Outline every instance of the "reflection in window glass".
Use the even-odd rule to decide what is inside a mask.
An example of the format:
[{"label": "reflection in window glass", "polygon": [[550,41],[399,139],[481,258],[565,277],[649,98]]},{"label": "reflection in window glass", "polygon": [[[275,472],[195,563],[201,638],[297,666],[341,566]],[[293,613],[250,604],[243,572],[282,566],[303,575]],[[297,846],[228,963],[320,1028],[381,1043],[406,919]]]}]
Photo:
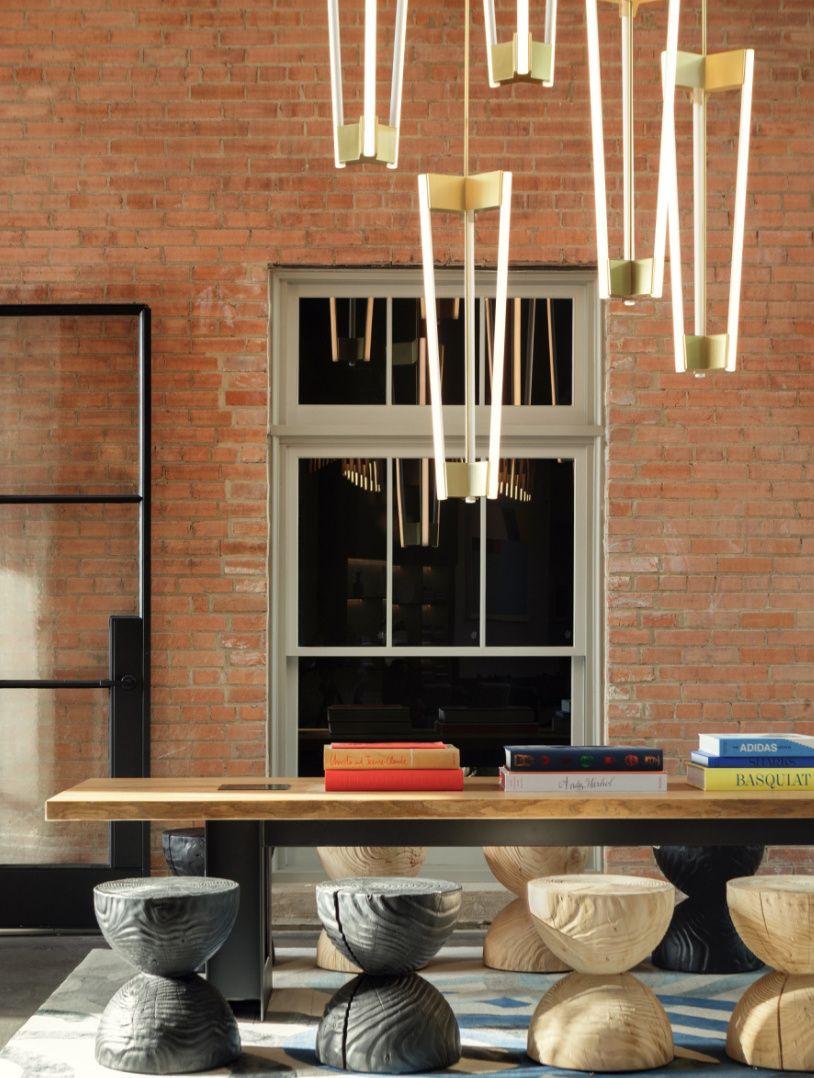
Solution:
[{"label": "reflection in window glass", "polygon": [[452,498],[440,504],[435,497],[434,462],[428,459],[394,460],[393,539],[393,645],[474,645],[478,643],[479,605],[476,584],[480,537],[480,517],[477,505]]},{"label": "reflection in window glass", "polygon": [[[509,298],[507,303],[503,400],[504,405],[572,405],[572,392],[573,302],[569,299],[523,299]],[[486,300],[487,402],[491,402],[491,379],[494,315],[494,300]]]},{"label": "reflection in window glass", "polygon": [[503,459],[501,463],[501,495],[496,501],[487,501],[486,548],[486,644],[492,646],[571,645],[573,641],[574,541],[574,472],[572,460],[535,459],[519,460]]},{"label": "reflection in window glass", "polygon": [[382,298],[301,298],[299,302],[299,400],[301,404],[384,404],[386,372],[386,300]]},{"label": "reflection in window glass", "polygon": [[[393,299],[393,342],[392,351],[393,373],[393,404],[430,404],[426,368],[426,325],[423,299]],[[464,328],[463,301],[459,299],[438,299],[436,303],[440,361],[442,372],[442,392],[444,404],[459,405],[464,403]],[[477,337],[477,311],[476,307],[476,341]]]},{"label": "reflection in window glass", "polygon": [[385,644],[386,564],[386,523],[385,462],[380,459],[301,459],[299,471],[299,643],[303,646],[328,645],[376,646]]},{"label": "reflection in window glass", "polygon": [[[299,710],[299,774],[322,775],[322,746],[331,739],[328,729],[329,708],[341,706],[344,721],[356,720],[359,740],[431,740],[439,738],[459,746],[463,765],[494,769],[504,762],[503,745],[509,742],[570,743],[571,664],[568,658],[466,658],[400,659],[370,658],[362,659],[299,658],[298,662]],[[391,713],[398,729],[387,730]]]}]

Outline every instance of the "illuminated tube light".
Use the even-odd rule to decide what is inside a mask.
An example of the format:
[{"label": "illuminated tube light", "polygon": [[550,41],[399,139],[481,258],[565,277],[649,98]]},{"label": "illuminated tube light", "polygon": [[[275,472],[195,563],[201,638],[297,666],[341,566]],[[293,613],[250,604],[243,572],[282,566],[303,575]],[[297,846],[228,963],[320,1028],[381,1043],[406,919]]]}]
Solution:
[{"label": "illuminated tube light", "polygon": [[[637,259],[635,239],[635,160],[633,74],[633,22],[640,4],[662,0],[605,0],[619,7],[622,45],[621,62],[622,84],[623,198],[623,257],[610,259],[607,205],[607,192],[598,18],[598,0],[586,0],[586,18],[598,275],[599,298],[622,298],[631,305],[636,297],[660,295],[663,287],[664,255],[666,245],[667,213],[671,176],[664,165],[669,159],[669,144],[674,142],[674,93],[663,93],[659,180],[654,251],[651,257]],[[676,70],[680,0],[668,0],[668,25],[663,80]]]},{"label": "illuminated tube light", "polygon": [[516,31],[511,41],[498,43],[495,10],[495,0],[484,0],[484,22],[486,38],[487,70],[489,85],[493,88],[503,84],[521,81],[537,82],[546,87],[552,87],[554,79],[556,32],[557,0],[546,0],[545,11],[545,35],[543,41],[536,41],[530,31],[529,0],[517,0],[516,11]]},{"label": "illuminated tube light", "polygon": [[382,162],[392,169],[397,168],[402,97],[406,25],[408,0],[397,0],[391,86],[389,124],[380,123],[376,112],[377,28],[377,0],[365,0],[364,53],[363,114],[357,122],[346,124],[344,119],[339,12],[339,0],[327,0],[331,95],[333,123],[334,156],[336,168],[344,168],[346,164],[365,160]]},{"label": "illuminated tube light", "polygon": [[[426,321],[426,334],[437,498],[459,497],[470,500],[480,497],[496,498],[498,494],[503,375],[505,347],[512,173],[500,171],[472,176],[453,176],[426,174],[418,176],[419,204]],[[466,448],[464,461],[448,461],[446,457],[436,305],[435,272],[430,211],[454,212],[463,220],[465,232],[465,373],[465,424]],[[475,380],[471,368],[474,355],[474,218],[478,211],[499,209],[498,252],[491,405],[488,460],[475,460]]]},{"label": "illuminated tube light", "polygon": [[660,145],[657,204],[654,245],[652,288],[651,295],[659,299],[663,293],[663,286],[669,200],[677,200],[677,182],[675,162],[675,90],[680,2],[669,3],[668,14],[667,47],[661,58],[663,103],[662,112],[662,134]]},{"label": "illuminated tube light", "polygon": [[[675,367],[678,372],[691,371],[700,377],[708,370],[736,371],[745,221],[746,198],[754,69],[754,50],[744,49],[706,53],[706,3],[702,2],[702,50],[700,54],[678,52],[675,85],[691,90],[693,107],[693,335],[686,335],[685,330],[675,136],[672,141],[670,160],[674,185],[669,193],[668,230],[670,250]],[[741,90],[734,203],[732,214],[733,228],[726,333],[708,333],[707,260],[707,140],[706,125],[707,103],[710,93]],[[665,82],[668,77],[665,65]]]}]

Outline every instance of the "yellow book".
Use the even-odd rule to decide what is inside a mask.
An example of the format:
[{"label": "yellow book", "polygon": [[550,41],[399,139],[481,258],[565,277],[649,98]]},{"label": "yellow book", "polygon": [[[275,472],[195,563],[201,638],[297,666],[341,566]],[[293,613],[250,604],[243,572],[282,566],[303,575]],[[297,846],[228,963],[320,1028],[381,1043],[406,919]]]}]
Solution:
[{"label": "yellow book", "polygon": [[706,791],[729,791],[747,793],[766,791],[814,791],[814,766],[807,768],[765,768],[761,767],[749,768],[711,768],[689,763],[687,769],[687,782]]},{"label": "yellow book", "polygon": [[457,768],[461,765],[458,747],[440,743],[431,747],[403,744],[367,746],[361,745],[324,745],[323,763],[325,769],[356,770],[419,769]]}]

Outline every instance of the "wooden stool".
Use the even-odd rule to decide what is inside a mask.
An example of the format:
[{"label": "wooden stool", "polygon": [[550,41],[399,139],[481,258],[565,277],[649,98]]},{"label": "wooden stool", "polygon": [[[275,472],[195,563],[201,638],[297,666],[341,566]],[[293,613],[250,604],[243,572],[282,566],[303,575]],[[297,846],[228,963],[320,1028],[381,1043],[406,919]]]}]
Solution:
[{"label": "wooden stool", "polygon": [[654,847],[655,861],[668,880],[688,897],[675,908],[668,931],[653,953],[651,962],[663,969],[703,973],[740,973],[758,969],[762,963],[745,945],[736,931],[727,907],[726,888],[729,879],[755,873],[762,859],[764,846],[664,846]]},{"label": "wooden stool", "polygon": [[774,970],[753,983],[740,999],[729,1022],[726,1046],[727,1054],[740,1062],[769,1069],[814,1072],[814,905],[814,876],[781,875],[752,877],[730,880],[727,886],[727,899],[734,924],[747,946]]},{"label": "wooden stool", "polygon": [[603,1072],[643,1070],[669,1064],[674,1054],[671,1027],[664,1009],[651,990],[626,970],[645,958],[659,941],[668,927],[674,906],[674,888],[669,883],[648,878],[608,875],[575,875],[535,879],[528,884],[528,905],[535,927],[551,950],[576,971],[560,979],[542,998],[531,1019],[526,1050],[533,1060],[556,1067]]},{"label": "wooden stool", "polygon": [[[389,847],[326,847],[317,847],[317,851],[324,870],[330,879],[370,877],[413,877],[418,873],[426,857],[426,848],[401,846]],[[360,973],[361,969],[340,952],[323,929],[318,938],[315,964],[320,968],[341,972]]]},{"label": "wooden stool", "polygon": [[561,972],[568,968],[546,945],[535,928],[529,913],[526,894],[528,881],[542,876],[557,875],[578,871],[584,865],[586,850],[576,847],[544,847],[492,846],[483,848],[484,856],[491,871],[501,884],[517,897],[499,912],[489,927],[484,941],[483,962],[488,968],[524,972]]},{"label": "wooden stool", "polygon": [[324,928],[339,951],[365,971],[342,987],[328,1003],[317,1032],[316,1050],[319,1061],[335,1068],[366,1073],[406,1074],[448,1067],[460,1058],[460,1031],[449,1004],[436,988],[413,971],[429,960],[451,935],[461,906],[461,886],[451,882],[421,879],[357,878],[324,883],[317,886],[317,906]]},{"label": "wooden stool", "polygon": [[230,1007],[215,987],[193,972],[217,951],[231,932],[238,910],[239,886],[233,881],[209,877],[126,879],[100,884],[94,888],[94,906],[99,927],[110,946],[142,971],[120,988],[107,1005],[100,1020],[95,1043],[95,1061],[108,1068],[152,1074],[176,1074],[222,1067],[236,1059],[241,1049],[238,1028]]}]

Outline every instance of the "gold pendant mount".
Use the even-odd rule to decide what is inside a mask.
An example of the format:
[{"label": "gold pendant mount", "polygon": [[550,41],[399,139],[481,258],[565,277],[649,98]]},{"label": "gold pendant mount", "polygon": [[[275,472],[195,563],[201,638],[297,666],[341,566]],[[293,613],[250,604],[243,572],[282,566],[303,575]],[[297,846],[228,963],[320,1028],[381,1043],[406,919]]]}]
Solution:
[{"label": "gold pendant mount", "polygon": [[337,148],[338,158],[342,165],[366,161],[377,161],[394,166],[397,160],[398,132],[396,128],[380,123],[377,117],[374,121],[375,129],[375,153],[369,157],[364,154],[365,117],[360,117],[359,121],[351,124],[342,124],[337,131]]},{"label": "gold pendant mount", "polygon": [[527,47],[528,63],[524,66],[519,54],[522,50],[518,49],[518,36],[515,32],[511,42],[498,43],[491,46],[491,68],[494,83],[501,85],[519,82],[533,82],[551,86],[554,75],[554,52],[550,43],[535,41],[530,33],[527,38]]}]

